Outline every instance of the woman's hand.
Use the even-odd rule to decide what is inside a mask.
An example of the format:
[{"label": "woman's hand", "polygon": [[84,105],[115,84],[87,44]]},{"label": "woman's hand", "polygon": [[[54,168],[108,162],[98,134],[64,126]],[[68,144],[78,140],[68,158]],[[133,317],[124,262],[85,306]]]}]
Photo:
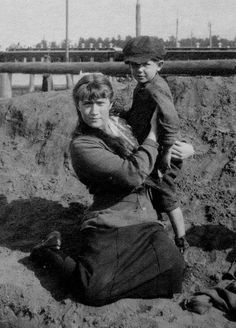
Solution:
[{"label": "woman's hand", "polygon": [[172,145],[171,153],[171,157],[172,159],[176,159],[183,160],[189,157],[194,155],[194,150],[192,145],[185,142],[178,141],[177,140],[173,146]]},{"label": "woman's hand", "polygon": [[148,138],[156,142],[157,142],[157,111],[156,109],[153,115],[150,123],[151,125],[150,131],[147,137]]},{"label": "woman's hand", "polygon": [[161,152],[161,156],[159,162],[160,160],[159,167],[159,168],[162,174],[165,174],[166,170],[172,167],[171,166],[170,164],[171,162],[171,148],[168,149],[163,152]]}]

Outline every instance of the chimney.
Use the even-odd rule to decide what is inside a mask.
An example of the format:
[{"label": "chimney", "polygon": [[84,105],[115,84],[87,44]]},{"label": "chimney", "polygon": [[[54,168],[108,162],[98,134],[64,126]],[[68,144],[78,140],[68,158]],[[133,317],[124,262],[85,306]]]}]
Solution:
[{"label": "chimney", "polygon": [[136,37],[140,36],[141,34],[141,13],[140,4],[140,0],[137,0],[136,7]]}]

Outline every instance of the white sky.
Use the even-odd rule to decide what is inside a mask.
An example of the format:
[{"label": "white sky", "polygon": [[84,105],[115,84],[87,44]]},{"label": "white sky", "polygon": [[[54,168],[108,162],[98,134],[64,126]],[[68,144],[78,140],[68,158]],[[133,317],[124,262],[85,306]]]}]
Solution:
[{"label": "white sky", "polygon": [[[179,39],[191,36],[191,31],[195,37],[207,37],[209,33],[208,30],[208,22],[211,21],[212,25],[212,34],[227,38],[233,40],[236,36],[236,0],[140,0],[141,6],[141,15],[142,19],[141,30],[141,35],[155,35],[166,39],[171,35],[175,35],[176,21],[177,15],[179,18]],[[0,0],[0,44],[2,50],[11,44],[20,42],[22,46],[32,46],[39,42],[44,38],[48,41],[55,41],[59,42],[65,39],[65,12],[66,0]],[[117,37],[119,34],[123,38],[127,35],[135,36],[135,10],[136,0],[69,0],[69,39],[73,42],[77,42],[80,37]]]}]

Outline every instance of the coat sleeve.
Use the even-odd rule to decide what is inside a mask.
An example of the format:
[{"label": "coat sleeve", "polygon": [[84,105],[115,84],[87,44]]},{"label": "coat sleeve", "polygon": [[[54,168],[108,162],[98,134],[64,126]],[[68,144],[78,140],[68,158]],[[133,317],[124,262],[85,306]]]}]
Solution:
[{"label": "coat sleeve", "polygon": [[105,183],[109,182],[113,185],[119,186],[123,188],[134,188],[142,184],[150,173],[152,173],[158,152],[158,144],[147,138],[142,145],[136,151],[133,156],[135,160],[125,159],[122,158],[110,150],[102,140],[83,136],[72,141],[71,146],[71,157],[74,170],[79,178],[86,176],[86,180],[94,181],[92,180],[100,181]]},{"label": "coat sleeve", "polygon": [[157,83],[149,90],[153,99],[154,99],[157,104],[159,123],[159,130],[160,128],[159,139],[160,145],[167,148],[171,147],[177,139],[178,134],[179,130],[179,117],[174,105],[172,96],[168,85],[163,78],[160,77]]}]

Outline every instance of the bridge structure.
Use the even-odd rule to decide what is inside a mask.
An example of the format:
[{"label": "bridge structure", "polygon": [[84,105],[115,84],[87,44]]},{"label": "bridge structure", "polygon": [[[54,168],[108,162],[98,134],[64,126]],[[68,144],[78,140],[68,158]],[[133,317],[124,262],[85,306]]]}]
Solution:
[{"label": "bridge structure", "polygon": [[[205,60],[232,59],[236,59],[236,48],[196,48],[187,47],[183,48],[167,48],[166,60],[170,61],[175,60]],[[44,62],[46,57],[50,57],[51,62],[66,62],[66,54],[65,49],[55,49],[43,48],[39,49],[29,48],[23,48],[21,49],[14,49],[0,52],[0,62]],[[69,58],[70,62],[100,62],[123,61],[122,49],[115,47],[104,48],[100,47],[100,48],[91,47],[89,48],[69,48]]]},{"label": "bridge structure", "polygon": [[[5,51],[0,52],[0,62],[33,62],[31,61],[42,62],[46,60],[44,59],[50,57],[51,62],[66,62],[66,53],[65,49],[53,49],[43,48],[39,49],[27,48],[26,49],[22,48],[23,49],[16,49]],[[70,48],[69,51],[69,62],[107,62],[114,61],[123,60],[120,56],[123,50],[119,48]]]},{"label": "bridge structure", "polygon": [[236,59],[236,48],[219,47],[211,48],[202,48],[184,47],[178,48],[167,48],[166,60],[209,60],[230,59]]}]

